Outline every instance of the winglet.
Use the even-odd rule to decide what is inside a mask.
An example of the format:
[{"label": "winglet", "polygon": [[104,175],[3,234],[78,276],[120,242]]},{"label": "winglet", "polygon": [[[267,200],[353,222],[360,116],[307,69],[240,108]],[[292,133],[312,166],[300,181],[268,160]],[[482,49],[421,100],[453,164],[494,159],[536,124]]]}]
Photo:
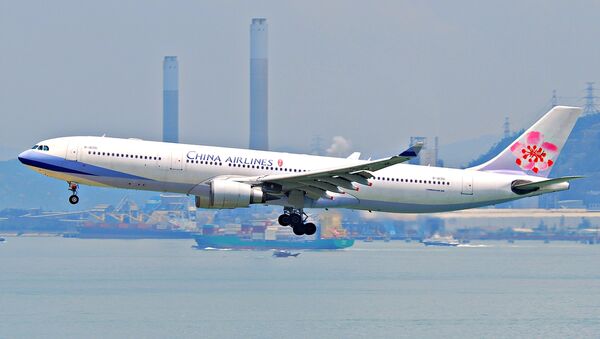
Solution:
[{"label": "winglet", "polygon": [[416,157],[421,150],[423,146],[423,142],[417,142],[399,155],[399,156],[404,157]]}]

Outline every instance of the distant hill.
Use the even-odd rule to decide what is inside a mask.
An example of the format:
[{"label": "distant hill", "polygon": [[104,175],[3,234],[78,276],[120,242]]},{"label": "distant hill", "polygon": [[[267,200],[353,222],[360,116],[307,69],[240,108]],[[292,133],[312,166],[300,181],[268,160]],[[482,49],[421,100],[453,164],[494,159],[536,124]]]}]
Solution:
[{"label": "distant hill", "polygon": [[584,179],[573,181],[570,190],[562,192],[558,195],[562,201],[572,199],[583,200],[588,207],[600,204],[600,157],[597,152],[600,150],[600,114],[595,114],[581,117],[576,124],[558,159],[556,167],[550,175],[555,176],[580,175],[586,176]]},{"label": "distant hill", "polygon": [[74,206],[68,203],[68,197],[70,193],[65,182],[41,175],[24,166],[17,160],[0,161],[0,209],[9,208],[42,208],[46,210],[75,210],[88,209],[99,203],[117,204],[125,196],[139,203],[143,203],[152,196],[158,196],[157,192],[149,192],[81,186],[79,191],[80,203]]},{"label": "distant hill", "polygon": [[484,135],[447,144],[440,144],[438,158],[443,159],[445,167],[459,168],[463,167],[476,156],[486,151],[499,139],[499,135]]},{"label": "distant hill", "polygon": [[498,154],[507,147],[519,136],[525,131],[523,130],[516,132],[511,135],[507,137],[502,138],[501,140],[497,142],[487,151],[474,160],[469,162],[466,167],[472,167],[483,163],[491,159]]}]

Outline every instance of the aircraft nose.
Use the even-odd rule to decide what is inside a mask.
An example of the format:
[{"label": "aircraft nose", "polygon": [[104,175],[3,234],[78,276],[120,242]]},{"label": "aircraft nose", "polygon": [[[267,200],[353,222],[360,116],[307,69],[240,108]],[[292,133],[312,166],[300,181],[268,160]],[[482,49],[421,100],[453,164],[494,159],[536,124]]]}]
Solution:
[{"label": "aircraft nose", "polygon": [[27,164],[28,161],[31,153],[31,150],[26,150],[18,155],[18,159],[21,163],[26,164]]}]

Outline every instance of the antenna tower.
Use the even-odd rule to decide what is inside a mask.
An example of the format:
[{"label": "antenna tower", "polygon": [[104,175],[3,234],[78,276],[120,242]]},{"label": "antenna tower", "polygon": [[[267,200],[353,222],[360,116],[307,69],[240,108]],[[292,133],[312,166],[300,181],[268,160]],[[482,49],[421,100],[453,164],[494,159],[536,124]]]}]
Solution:
[{"label": "antenna tower", "polygon": [[504,131],[504,138],[506,138],[510,137],[510,128],[509,117],[505,117],[504,124],[503,123]]},{"label": "antenna tower", "polygon": [[555,89],[552,91],[553,95],[552,93],[551,107],[555,107],[558,106],[558,99],[556,94],[556,90]]},{"label": "antenna tower", "polygon": [[584,115],[588,115],[600,113],[594,102],[597,97],[595,96],[594,95],[594,82],[588,82],[587,85],[586,89],[587,95],[583,98],[586,100],[586,104],[585,104],[583,113]]}]

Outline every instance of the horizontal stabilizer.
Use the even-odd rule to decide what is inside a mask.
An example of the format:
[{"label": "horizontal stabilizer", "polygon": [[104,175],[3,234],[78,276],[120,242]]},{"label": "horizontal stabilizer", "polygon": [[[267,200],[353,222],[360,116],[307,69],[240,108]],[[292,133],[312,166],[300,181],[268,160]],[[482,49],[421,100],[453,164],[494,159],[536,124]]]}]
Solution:
[{"label": "horizontal stabilizer", "polygon": [[[566,176],[564,177],[557,178],[533,182],[529,182],[520,180],[516,180],[512,185],[512,189],[514,193],[521,194],[525,194],[530,193],[546,188],[551,188],[551,186],[567,182],[571,180],[583,178],[582,176]],[[568,189],[568,186],[564,188],[560,187],[555,187],[559,190]]]}]

